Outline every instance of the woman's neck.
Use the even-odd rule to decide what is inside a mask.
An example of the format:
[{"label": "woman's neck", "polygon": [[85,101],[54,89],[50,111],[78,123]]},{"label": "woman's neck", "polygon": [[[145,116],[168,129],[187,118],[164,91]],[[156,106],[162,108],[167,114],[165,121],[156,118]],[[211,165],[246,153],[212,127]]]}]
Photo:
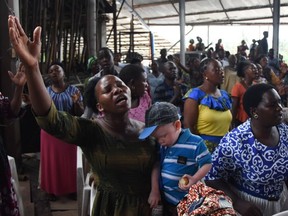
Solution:
[{"label": "woman's neck", "polygon": [[218,87],[212,84],[207,81],[203,81],[205,82],[201,85],[203,86],[200,86],[201,90],[202,90],[207,94],[214,94],[218,92],[219,91]]},{"label": "woman's neck", "polygon": [[253,81],[253,80],[248,78],[244,78],[242,81],[243,86],[247,89],[248,88],[252,85]]},{"label": "woman's neck", "polygon": [[144,125],[140,127],[139,123],[136,123],[132,121],[132,120],[128,118],[128,112],[124,114],[110,114],[104,113],[104,117],[97,120],[101,125],[105,131],[106,131],[112,135],[119,138],[120,139],[126,139],[126,141],[128,136],[129,140],[137,140],[138,138],[140,129],[144,127]]},{"label": "woman's neck", "polygon": [[140,98],[141,97],[132,96],[131,101],[131,108],[135,108],[139,106]]},{"label": "woman's neck", "polygon": [[215,98],[217,98],[221,96],[221,93],[217,86],[216,86],[212,84],[207,81],[203,81],[205,82],[201,85],[203,86],[200,86],[200,89],[205,92],[205,93],[210,95],[214,97]]},{"label": "woman's neck", "polygon": [[114,114],[110,114],[104,113],[104,117],[100,119],[109,130],[109,128],[116,132],[122,132],[124,131],[126,126],[128,125],[130,121],[128,117],[128,112],[124,114],[118,114],[120,113]]},{"label": "woman's neck", "polygon": [[272,147],[277,145],[279,141],[279,134],[278,130],[276,126],[266,127],[261,124],[259,123],[261,122],[251,120],[251,128],[255,138],[264,145]]},{"label": "woman's neck", "polygon": [[61,92],[65,90],[66,88],[66,83],[64,81],[61,81],[57,82],[52,83],[52,85],[51,85],[53,90],[56,92]]}]

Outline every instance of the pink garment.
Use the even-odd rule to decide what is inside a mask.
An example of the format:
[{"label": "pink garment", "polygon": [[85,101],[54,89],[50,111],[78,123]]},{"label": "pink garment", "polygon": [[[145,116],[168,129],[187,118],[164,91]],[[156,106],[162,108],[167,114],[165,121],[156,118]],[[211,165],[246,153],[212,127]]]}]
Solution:
[{"label": "pink garment", "polygon": [[151,106],[151,99],[148,93],[149,92],[145,92],[143,96],[140,99],[138,107],[132,108],[130,109],[129,113],[129,117],[131,118],[145,123],[145,113],[147,109]]},{"label": "pink garment", "polygon": [[41,170],[41,188],[48,193],[53,194],[57,196],[71,194],[69,193],[74,193],[77,191],[76,186],[76,180],[77,146],[75,145],[69,144],[54,137],[49,134],[43,130],[41,130],[41,164],[40,162]]}]

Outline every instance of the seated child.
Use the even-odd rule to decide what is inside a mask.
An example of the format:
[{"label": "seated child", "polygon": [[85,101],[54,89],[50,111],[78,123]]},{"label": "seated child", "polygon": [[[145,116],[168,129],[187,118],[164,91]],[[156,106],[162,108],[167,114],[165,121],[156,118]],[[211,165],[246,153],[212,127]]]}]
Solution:
[{"label": "seated child", "polygon": [[159,181],[161,190],[164,200],[162,200],[164,207],[164,215],[177,215],[177,211],[176,207],[180,200],[187,194],[190,187],[202,179],[209,171],[211,167],[211,156],[202,138],[199,136],[192,134],[189,129],[182,129],[180,119],[177,111],[177,107],[170,103],[166,102],[156,102],[146,111],[145,120],[145,127],[138,139],[144,139],[150,136],[154,137],[160,145],[160,179]]}]

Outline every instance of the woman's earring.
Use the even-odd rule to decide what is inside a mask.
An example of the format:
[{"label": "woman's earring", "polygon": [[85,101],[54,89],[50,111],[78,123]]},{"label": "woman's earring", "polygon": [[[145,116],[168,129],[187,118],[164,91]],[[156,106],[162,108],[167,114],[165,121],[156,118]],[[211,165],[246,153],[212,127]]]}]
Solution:
[{"label": "woman's earring", "polygon": [[208,77],[205,77],[205,80],[208,80]]},{"label": "woman's earring", "polygon": [[253,117],[254,119],[258,119],[258,117],[259,117],[257,113],[253,113]]}]

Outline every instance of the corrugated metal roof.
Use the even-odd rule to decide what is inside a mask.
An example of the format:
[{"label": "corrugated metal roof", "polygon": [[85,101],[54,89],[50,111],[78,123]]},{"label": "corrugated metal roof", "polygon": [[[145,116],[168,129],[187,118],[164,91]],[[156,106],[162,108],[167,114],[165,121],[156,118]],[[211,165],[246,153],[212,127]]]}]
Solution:
[{"label": "corrugated metal roof", "polygon": [[[185,0],[185,12],[186,26],[217,25],[273,25],[273,0],[217,0]],[[150,28],[157,26],[179,26],[179,1],[167,0],[117,0],[117,7],[119,15],[117,21],[117,30],[120,32],[131,32],[131,19],[133,14],[133,27],[135,32],[140,31],[140,32],[144,31],[148,32]],[[149,55],[148,47],[149,43],[149,36],[146,36],[134,34],[134,47],[138,52],[147,53],[143,55]],[[280,24],[288,25],[288,0],[281,0],[280,9]],[[173,45],[172,43],[165,39],[158,36],[154,31],[155,53],[159,53],[159,50],[163,47],[168,47]],[[120,44],[121,50],[129,50],[129,38],[127,34],[127,37],[122,36],[121,43],[118,37],[118,40]],[[112,28],[112,17],[110,13],[110,20],[107,24],[107,29]],[[114,37],[111,37],[107,44],[112,43]],[[174,51],[179,50],[179,46],[176,46]],[[121,8],[121,3],[124,6]]]}]

